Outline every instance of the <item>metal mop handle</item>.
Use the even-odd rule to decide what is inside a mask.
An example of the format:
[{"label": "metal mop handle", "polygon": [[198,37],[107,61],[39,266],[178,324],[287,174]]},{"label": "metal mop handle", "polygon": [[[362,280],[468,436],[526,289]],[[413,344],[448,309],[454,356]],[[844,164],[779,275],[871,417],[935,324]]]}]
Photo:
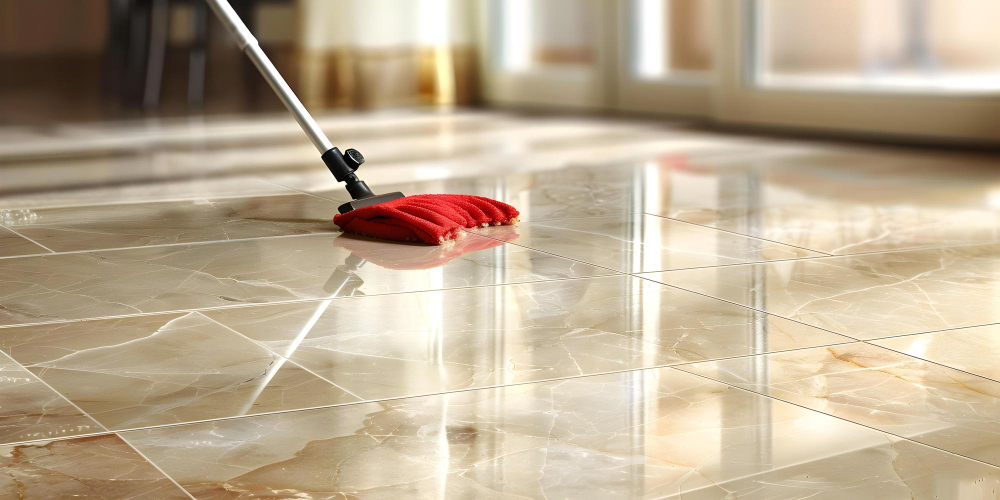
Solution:
[{"label": "metal mop handle", "polygon": [[353,173],[364,161],[364,157],[357,150],[349,149],[343,152],[335,148],[305,108],[261,49],[255,38],[233,9],[227,0],[205,0],[230,32],[243,52],[248,56],[321,154],[321,158],[338,181],[346,183],[346,188],[355,200],[374,197],[371,189]]},{"label": "metal mop handle", "polygon": [[277,95],[321,154],[331,149],[333,145],[287,84],[283,78],[261,49],[256,39],[238,16],[227,0],[206,0],[208,4],[234,37],[241,50],[248,56]]}]

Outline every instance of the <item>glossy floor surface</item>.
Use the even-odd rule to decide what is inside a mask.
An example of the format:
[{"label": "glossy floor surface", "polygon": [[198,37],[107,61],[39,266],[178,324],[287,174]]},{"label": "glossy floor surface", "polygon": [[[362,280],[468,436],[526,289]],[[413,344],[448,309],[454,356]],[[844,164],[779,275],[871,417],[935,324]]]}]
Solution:
[{"label": "glossy floor surface", "polygon": [[[465,112],[324,118],[320,121],[338,144],[362,147],[370,159],[363,176],[380,191],[474,193],[511,202],[523,212],[519,226],[475,229],[443,247],[389,243],[341,234],[329,219],[346,199],[289,121],[109,125],[0,135],[0,456],[0,498],[648,499],[1000,499],[1000,172],[996,156],[717,135],[664,124],[525,117],[495,113]],[[102,176],[123,174],[115,186]]]}]

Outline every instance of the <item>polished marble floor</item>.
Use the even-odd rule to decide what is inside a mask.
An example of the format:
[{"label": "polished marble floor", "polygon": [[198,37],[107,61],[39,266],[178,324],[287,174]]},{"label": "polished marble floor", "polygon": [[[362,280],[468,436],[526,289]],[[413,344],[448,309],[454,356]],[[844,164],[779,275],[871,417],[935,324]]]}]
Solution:
[{"label": "polished marble floor", "polygon": [[339,144],[362,147],[370,160],[363,175],[377,189],[481,194],[511,202],[523,212],[519,226],[475,229],[443,247],[387,243],[341,234],[330,219],[344,197],[289,120],[109,124],[19,133],[0,147],[0,498],[123,498],[536,499],[680,498],[711,499],[1000,499],[1000,158],[982,154],[728,136],[659,123],[532,117],[480,112],[327,117],[319,120]]}]

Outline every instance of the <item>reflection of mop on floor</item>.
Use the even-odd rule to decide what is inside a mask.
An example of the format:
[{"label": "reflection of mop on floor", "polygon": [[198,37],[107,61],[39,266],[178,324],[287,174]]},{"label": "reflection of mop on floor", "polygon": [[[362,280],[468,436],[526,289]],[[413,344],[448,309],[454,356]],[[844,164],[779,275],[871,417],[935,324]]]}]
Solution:
[{"label": "reflection of mop on floor", "polygon": [[343,264],[335,269],[322,289],[330,298],[317,302],[316,309],[287,347],[270,365],[239,414],[246,415],[280,369],[294,353],[326,311],[333,300],[360,295],[359,289],[366,283],[357,273],[367,264],[394,270],[426,270],[440,267],[465,254],[497,247],[515,239],[519,235],[511,230],[494,238],[483,237],[463,238],[453,244],[429,247],[417,244],[398,244],[390,245],[370,239],[347,234],[343,234],[334,239],[333,246],[350,251]]},{"label": "reflection of mop on floor", "polygon": [[396,270],[423,270],[441,267],[449,262],[466,254],[496,247],[514,239],[519,235],[510,228],[502,233],[487,237],[478,236],[461,238],[453,243],[433,247],[417,244],[400,244],[390,245],[371,239],[344,233],[333,240],[333,246],[352,252],[350,258],[359,258],[364,262],[369,262],[381,268]]}]

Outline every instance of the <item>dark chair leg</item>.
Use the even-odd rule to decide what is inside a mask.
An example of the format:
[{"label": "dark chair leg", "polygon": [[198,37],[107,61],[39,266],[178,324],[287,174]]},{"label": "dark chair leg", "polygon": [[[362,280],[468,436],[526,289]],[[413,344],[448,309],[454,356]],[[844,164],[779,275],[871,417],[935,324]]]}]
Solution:
[{"label": "dark chair leg", "polygon": [[108,5],[109,23],[109,44],[104,63],[103,88],[105,102],[110,104],[115,103],[119,104],[126,91],[126,83],[130,20],[131,0],[111,0]]},{"label": "dark chair leg", "polygon": [[198,0],[193,3],[193,42],[189,56],[188,93],[188,107],[199,108],[203,107],[205,99],[206,71],[206,65],[208,34],[208,8],[206,2]]},{"label": "dark chair leg", "polygon": [[125,82],[122,97],[123,102],[129,107],[134,107],[141,104],[147,65],[148,49],[149,15],[149,3],[143,0],[133,0],[129,8],[128,25],[127,59],[126,61]]},{"label": "dark chair leg", "polygon": [[150,23],[148,51],[144,90],[143,95],[143,107],[147,110],[154,109],[159,106],[168,37],[169,33],[169,7],[168,0],[152,0],[150,11]]}]

